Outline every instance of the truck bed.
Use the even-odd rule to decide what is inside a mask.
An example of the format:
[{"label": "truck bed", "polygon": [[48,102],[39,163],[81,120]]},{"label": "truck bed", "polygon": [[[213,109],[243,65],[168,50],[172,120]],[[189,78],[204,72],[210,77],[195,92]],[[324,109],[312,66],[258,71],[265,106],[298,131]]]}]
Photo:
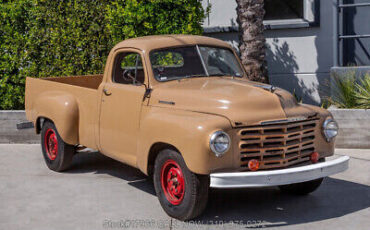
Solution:
[{"label": "truck bed", "polygon": [[[71,99],[77,105],[76,114],[78,121],[78,144],[93,148],[97,147],[96,143],[98,111],[98,97],[99,95],[97,90],[103,79],[103,75],[88,75],[84,76],[57,77],[39,78],[32,78],[28,77],[26,80],[26,96],[25,107],[27,118],[35,124],[38,118],[41,117],[47,118],[54,121],[57,127],[61,125],[65,126],[67,122],[62,119],[60,113],[65,112],[57,109],[52,109],[56,106],[52,104],[65,104],[66,102],[66,109],[72,109],[67,106]],[[68,143],[72,145],[77,143]]]},{"label": "truck bed", "polygon": [[98,88],[102,81],[103,77],[103,75],[87,75],[83,76],[72,76],[58,77],[54,77],[42,78],[40,79],[51,81],[67,84],[76,86],[88,88],[93,89],[98,89]]}]

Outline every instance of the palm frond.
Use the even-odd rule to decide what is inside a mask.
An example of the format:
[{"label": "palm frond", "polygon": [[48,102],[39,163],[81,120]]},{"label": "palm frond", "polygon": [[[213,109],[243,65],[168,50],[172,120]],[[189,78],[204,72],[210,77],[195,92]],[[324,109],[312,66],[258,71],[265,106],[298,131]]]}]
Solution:
[{"label": "palm frond", "polygon": [[367,109],[369,109],[370,107],[370,73],[366,74],[362,80],[360,80],[360,84],[358,83],[355,84],[356,91],[355,93],[355,97],[357,105],[358,108]]},{"label": "palm frond", "polygon": [[333,75],[334,84],[333,93],[332,97],[329,100],[329,102],[339,108],[356,108],[357,104],[356,103],[356,99],[355,95],[356,87],[355,88],[356,80],[354,74],[349,74],[345,76],[343,76]]}]

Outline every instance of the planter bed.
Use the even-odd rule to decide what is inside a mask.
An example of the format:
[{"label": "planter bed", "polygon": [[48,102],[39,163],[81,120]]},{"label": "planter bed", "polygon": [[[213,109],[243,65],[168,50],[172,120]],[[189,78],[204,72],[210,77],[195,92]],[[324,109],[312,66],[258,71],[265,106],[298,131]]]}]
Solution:
[{"label": "planter bed", "polygon": [[336,148],[370,148],[370,109],[333,109],[329,108],[329,110],[333,115],[339,126],[339,133],[336,139]]}]

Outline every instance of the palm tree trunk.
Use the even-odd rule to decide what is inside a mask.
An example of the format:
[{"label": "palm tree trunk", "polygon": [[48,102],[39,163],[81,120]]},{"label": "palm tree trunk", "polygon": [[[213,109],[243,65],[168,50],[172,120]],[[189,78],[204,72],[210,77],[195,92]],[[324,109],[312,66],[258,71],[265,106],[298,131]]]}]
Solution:
[{"label": "palm tree trunk", "polygon": [[264,5],[264,0],[236,0],[237,4],[237,19],[239,26],[240,32],[239,42],[240,40],[239,46],[241,58],[242,63],[246,70],[248,78],[251,80],[256,81],[267,83],[269,82],[267,71],[267,66],[265,58],[265,40],[263,32],[264,30],[263,19],[265,14]]}]

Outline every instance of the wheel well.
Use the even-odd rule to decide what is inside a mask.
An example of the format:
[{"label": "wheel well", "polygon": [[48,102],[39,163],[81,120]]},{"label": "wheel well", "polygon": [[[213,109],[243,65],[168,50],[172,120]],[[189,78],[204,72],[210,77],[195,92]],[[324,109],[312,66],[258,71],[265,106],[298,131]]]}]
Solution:
[{"label": "wheel well", "polygon": [[36,133],[39,134],[41,133],[41,130],[43,125],[45,121],[49,121],[51,122],[53,121],[49,119],[44,117],[38,117],[36,121],[36,125],[35,123],[36,129]]},{"label": "wheel well", "polygon": [[161,142],[159,142],[154,144],[153,144],[150,149],[148,157],[147,169],[147,173],[150,177],[151,176],[153,175],[154,167],[154,163],[156,158],[160,152],[161,151],[165,149],[171,149],[181,154],[178,150],[177,148],[170,144]]}]

